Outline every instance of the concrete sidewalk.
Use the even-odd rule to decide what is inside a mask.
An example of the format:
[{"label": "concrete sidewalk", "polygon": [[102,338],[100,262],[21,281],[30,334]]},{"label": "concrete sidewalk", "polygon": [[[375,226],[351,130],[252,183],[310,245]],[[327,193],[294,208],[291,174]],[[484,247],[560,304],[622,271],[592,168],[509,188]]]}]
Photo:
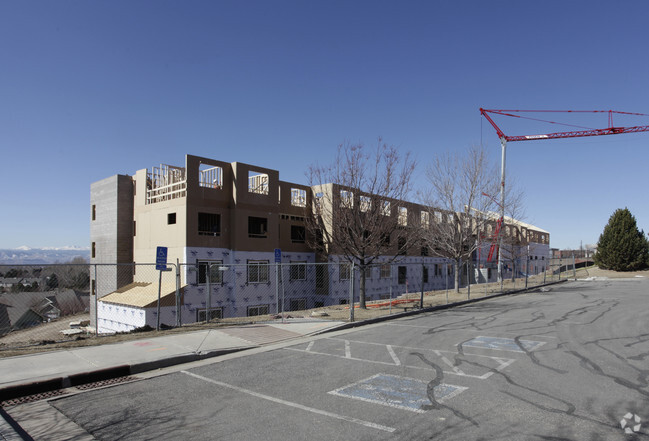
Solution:
[{"label": "concrete sidewalk", "polygon": [[263,345],[317,333],[340,326],[345,322],[315,320],[289,319],[284,323],[263,323],[173,334],[118,343],[45,352],[0,359],[0,402],[26,396],[133,374],[217,356]]}]

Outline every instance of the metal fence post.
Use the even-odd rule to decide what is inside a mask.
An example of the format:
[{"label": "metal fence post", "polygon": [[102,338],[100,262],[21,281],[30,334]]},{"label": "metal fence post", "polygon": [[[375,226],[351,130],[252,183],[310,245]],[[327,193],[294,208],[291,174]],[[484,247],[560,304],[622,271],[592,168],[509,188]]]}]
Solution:
[{"label": "metal fence post", "polygon": [[528,279],[529,271],[530,259],[529,250],[529,246],[528,244],[527,249],[526,265],[525,282],[525,289],[529,288],[528,287]]},{"label": "metal fence post", "polygon": [[501,262],[499,259],[499,264],[500,268],[499,267],[500,279],[500,292],[503,293],[504,291],[504,264],[503,266],[500,262]]},{"label": "metal fence post", "polygon": [[573,253],[572,257],[573,275],[573,277],[575,281],[577,280],[576,271],[575,257]]},{"label": "metal fence post", "polygon": [[446,293],[446,304],[450,303],[449,302],[448,282],[448,260],[445,264],[445,275]]},{"label": "metal fence post", "polygon": [[349,289],[350,291],[349,295],[350,313],[350,322],[354,322],[354,264],[355,263],[351,262],[350,267],[350,285]]},{"label": "metal fence post", "polygon": [[211,307],[211,263],[207,262],[206,287],[206,304],[205,319],[205,323],[209,323],[209,315]]},{"label": "metal fence post", "polygon": [[[486,279],[489,279],[489,268],[485,268],[483,269],[487,270],[487,275],[485,278],[485,297],[487,297],[487,285],[489,285],[489,280]],[[482,268],[478,268],[480,275],[482,275]]]},{"label": "metal fence post", "polygon": [[182,326],[181,309],[180,286],[180,268],[179,259],[177,259],[176,266],[176,326],[178,327]]},{"label": "metal fence post", "polygon": [[[282,264],[280,264],[280,275],[279,279],[281,284],[281,298],[282,296],[281,305],[282,321],[284,324],[285,303],[285,287],[283,282],[284,276],[283,278]],[[290,280],[290,275],[289,278]]]},{"label": "metal fence post", "polygon": [[279,290],[279,275],[280,267],[278,262],[275,262],[275,285],[276,307],[276,313],[280,315],[280,310],[279,305],[280,307]]},{"label": "metal fence post", "polygon": [[156,330],[160,331],[160,306],[161,288],[162,270],[159,270],[159,284],[158,288],[157,307],[157,319]]},{"label": "metal fence post", "polygon": [[468,258],[466,263],[467,267],[467,299],[470,299],[470,284],[471,286],[470,279],[470,274],[471,260],[469,259]]},{"label": "metal fence post", "polygon": [[99,336],[98,321],[98,289],[97,268],[97,264],[94,264],[94,282],[95,280],[94,289],[94,294],[93,292],[95,299],[94,298],[95,307],[95,335]]},{"label": "metal fence post", "polygon": [[425,267],[423,261],[422,263],[422,267],[421,284],[421,288],[420,305],[420,309],[423,309],[424,307],[424,269]]}]

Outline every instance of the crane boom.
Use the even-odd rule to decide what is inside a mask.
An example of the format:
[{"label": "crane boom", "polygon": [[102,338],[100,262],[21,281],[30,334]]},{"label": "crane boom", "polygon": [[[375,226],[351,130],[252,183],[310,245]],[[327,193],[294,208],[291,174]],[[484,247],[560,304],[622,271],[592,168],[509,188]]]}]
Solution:
[{"label": "crane boom", "polygon": [[[495,129],[499,137],[511,142],[516,141],[524,141],[548,139],[570,138],[631,133],[645,132],[649,131],[649,125],[626,127],[614,127],[612,124],[612,113],[639,115],[645,115],[626,112],[602,111],[584,111],[593,113],[602,112],[609,112],[609,127],[601,129],[595,129],[572,131],[533,135],[506,135],[493,120],[488,113],[492,113],[512,117],[519,117],[521,116],[506,112],[523,112],[521,111],[489,110],[480,108],[480,112]],[[575,112],[573,111],[556,111],[559,112]],[[539,111],[526,111],[529,112],[541,112]]]}]

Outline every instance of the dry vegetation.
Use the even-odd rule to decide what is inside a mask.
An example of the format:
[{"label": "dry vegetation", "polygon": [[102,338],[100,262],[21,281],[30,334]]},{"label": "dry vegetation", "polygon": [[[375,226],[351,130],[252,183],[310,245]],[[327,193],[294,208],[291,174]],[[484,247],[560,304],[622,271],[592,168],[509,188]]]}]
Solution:
[{"label": "dry vegetation", "polygon": [[[230,318],[208,323],[193,324],[171,329],[157,331],[153,330],[106,336],[83,335],[71,337],[68,341],[62,341],[61,330],[67,328],[70,321],[87,319],[87,315],[70,317],[34,328],[14,332],[0,339],[0,357],[7,357],[57,349],[61,349],[115,343],[178,333],[220,328],[226,326],[239,326],[253,323],[268,322],[281,322],[283,317],[272,315],[250,317]],[[440,305],[488,296],[500,292],[500,284],[482,284],[471,286],[469,295],[466,288],[461,289],[459,294],[452,291],[433,291],[424,293],[424,308]],[[420,293],[412,293],[407,296],[399,297],[401,303],[393,303],[391,307],[388,300],[368,302],[368,309],[355,308],[354,321],[361,321],[391,314],[396,314],[419,307]],[[348,305],[337,305],[312,310],[292,312],[283,315],[286,320],[307,318],[318,320],[349,321],[350,313]],[[591,267],[576,271],[577,279],[598,278],[622,278],[649,277],[649,270],[632,272],[617,272]],[[524,280],[518,279],[513,283],[509,280],[504,283],[504,291],[524,289]],[[528,288],[533,288],[543,283],[542,275],[528,279]],[[567,277],[573,280],[573,273],[562,274],[562,281]]]}]

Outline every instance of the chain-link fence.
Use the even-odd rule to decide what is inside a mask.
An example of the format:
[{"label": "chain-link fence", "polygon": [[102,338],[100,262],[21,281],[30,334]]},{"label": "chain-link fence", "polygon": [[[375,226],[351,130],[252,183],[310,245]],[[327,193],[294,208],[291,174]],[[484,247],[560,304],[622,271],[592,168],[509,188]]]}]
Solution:
[{"label": "chain-link fence", "polygon": [[544,259],[542,264],[526,261],[503,262],[503,279],[499,280],[496,267],[473,262],[457,264],[440,259],[424,261],[412,259],[362,267],[343,261],[323,263],[295,262],[274,264],[267,261],[248,261],[244,264],[229,264],[218,261],[201,261],[194,264],[167,265],[166,271],[157,270],[155,264],[123,264],[0,265],[0,349],[20,345],[75,339],[81,336],[110,334],[214,322],[239,322],[297,319],[363,320],[374,317],[534,287],[578,276],[573,259]]}]

